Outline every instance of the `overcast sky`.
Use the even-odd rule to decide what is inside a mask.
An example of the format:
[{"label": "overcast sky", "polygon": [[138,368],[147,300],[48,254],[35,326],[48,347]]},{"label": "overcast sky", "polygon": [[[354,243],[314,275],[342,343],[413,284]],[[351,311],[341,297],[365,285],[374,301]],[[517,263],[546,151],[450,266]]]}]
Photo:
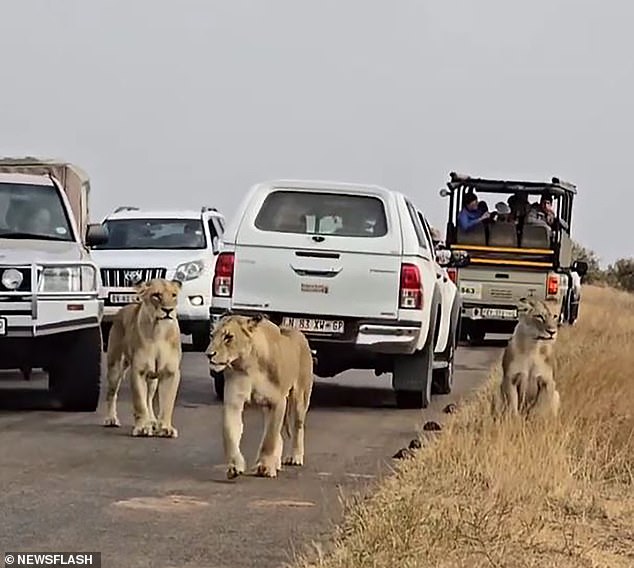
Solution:
[{"label": "overcast sky", "polygon": [[579,186],[572,236],[598,252],[604,263],[633,253],[634,189],[626,175],[631,172],[634,89],[634,36],[631,32],[634,4],[620,0],[397,0],[201,0],[197,1],[137,0],[23,0],[1,3],[0,155],[50,155],[78,163],[92,177],[92,214],[95,222],[120,204],[167,208],[216,206],[230,218],[251,183],[277,177],[324,178],[381,184],[408,193],[435,225],[444,227],[446,202],[437,194],[452,170],[480,176],[549,179],[555,174]]}]

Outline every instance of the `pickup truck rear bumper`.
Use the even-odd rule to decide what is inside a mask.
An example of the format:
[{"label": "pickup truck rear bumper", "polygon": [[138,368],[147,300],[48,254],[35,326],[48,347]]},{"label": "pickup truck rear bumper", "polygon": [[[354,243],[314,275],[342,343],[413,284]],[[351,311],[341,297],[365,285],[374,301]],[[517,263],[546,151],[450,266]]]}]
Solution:
[{"label": "pickup truck rear bumper", "polygon": [[[350,349],[380,354],[409,354],[414,352],[421,330],[421,322],[417,321],[363,319],[344,317],[309,314],[286,314],[275,312],[267,312],[267,316],[270,320],[279,325],[284,317],[335,319],[344,321],[344,333],[338,334],[304,332],[312,347],[317,350]],[[210,308],[210,314],[212,329],[223,314],[224,310]],[[253,315],[263,312],[242,310],[234,312],[242,315]]]}]

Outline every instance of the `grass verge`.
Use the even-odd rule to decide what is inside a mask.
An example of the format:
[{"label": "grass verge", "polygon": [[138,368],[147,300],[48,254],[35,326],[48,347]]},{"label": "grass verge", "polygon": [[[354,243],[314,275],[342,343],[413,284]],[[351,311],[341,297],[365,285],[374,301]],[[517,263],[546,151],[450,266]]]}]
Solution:
[{"label": "grass verge", "polygon": [[558,422],[545,426],[536,424],[502,425],[494,423],[490,415],[491,397],[497,388],[501,372],[497,364],[485,389],[450,419],[442,435],[399,466],[395,474],[385,479],[371,497],[348,502],[344,518],[327,553],[312,553],[298,560],[297,566],[326,568],[370,566],[392,568],[423,567],[571,567],[634,567],[634,295],[610,289],[585,286],[580,318],[574,327],[561,329],[557,345],[557,382],[563,404]]}]

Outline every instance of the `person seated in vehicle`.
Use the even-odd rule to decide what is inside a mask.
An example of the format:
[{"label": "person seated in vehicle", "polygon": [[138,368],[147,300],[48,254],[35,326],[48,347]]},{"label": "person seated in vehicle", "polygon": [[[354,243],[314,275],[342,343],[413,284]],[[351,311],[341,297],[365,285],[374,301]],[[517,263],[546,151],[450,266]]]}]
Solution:
[{"label": "person seated in vehicle", "polygon": [[486,203],[482,201],[478,203],[478,199],[475,193],[470,192],[465,194],[463,201],[463,207],[458,216],[458,226],[461,231],[468,232],[474,229],[474,228],[490,218],[490,214],[486,209]]},{"label": "person seated in vehicle", "polygon": [[509,218],[517,222],[522,218],[524,218],[528,211],[530,206],[529,207],[528,199],[525,193],[518,193],[520,192],[512,194],[507,200],[507,203],[510,209],[510,214]]},{"label": "person seated in vehicle", "polygon": [[550,229],[554,229],[556,218],[552,203],[552,198],[547,194],[543,194],[539,203],[532,204],[526,217],[526,222],[532,224],[545,225]]}]

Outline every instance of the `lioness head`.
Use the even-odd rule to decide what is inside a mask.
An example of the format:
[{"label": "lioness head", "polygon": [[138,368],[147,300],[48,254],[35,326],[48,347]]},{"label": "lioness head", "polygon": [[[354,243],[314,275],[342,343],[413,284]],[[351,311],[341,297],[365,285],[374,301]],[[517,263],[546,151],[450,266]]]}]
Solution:
[{"label": "lioness head", "polygon": [[264,316],[258,315],[251,317],[235,315],[226,315],[217,323],[211,335],[209,347],[206,352],[211,370],[219,372],[248,356],[251,350],[253,333]]},{"label": "lioness head", "polygon": [[176,321],[176,309],[179,295],[182,285],[180,281],[174,280],[169,280],[157,278],[144,282],[140,283],[135,287],[144,309],[154,321],[171,320]]},{"label": "lioness head", "polygon": [[518,304],[518,309],[521,321],[528,327],[535,332],[534,338],[541,340],[555,340],[558,332],[558,319],[554,309],[550,309],[551,302],[546,302],[532,298],[521,298]]}]

